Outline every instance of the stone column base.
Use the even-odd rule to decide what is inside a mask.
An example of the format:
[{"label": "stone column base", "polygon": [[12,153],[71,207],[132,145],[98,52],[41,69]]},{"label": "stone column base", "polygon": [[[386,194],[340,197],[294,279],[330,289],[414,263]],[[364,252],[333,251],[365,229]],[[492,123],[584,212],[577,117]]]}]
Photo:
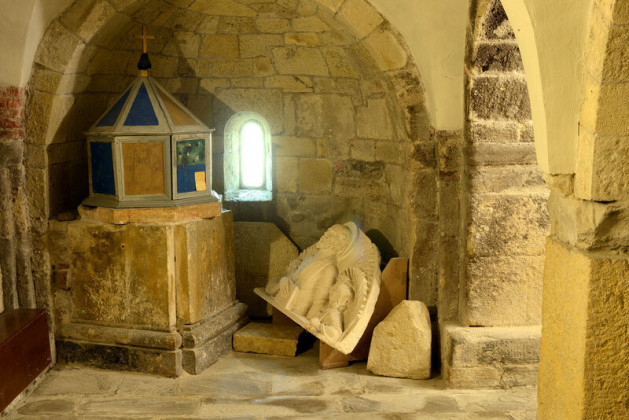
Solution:
[{"label": "stone column base", "polygon": [[236,304],[226,309],[214,316],[191,325],[186,325],[182,327],[183,347],[183,369],[187,372],[193,374],[198,374],[217,361],[223,355],[232,349],[232,337],[237,330],[247,322],[246,312],[248,306],[240,302]]},{"label": "stone column base", "polygon": [[172,377],[179,376],[182,372],[182,349],[170,350],[119,345],[110,343],[103,344],[62,339],[57,341],[57,349],[58,359],[67,362],[80,363],[100,368],[135,371]]},{"label": "stone column base", "polygon": [[191,325],[185,325],[180,328],[180,332],[163,332],[122,328],[80,323],[71,323],[61,326],[57,334],[57,348],[59,360],[85,364],[101,368],[136,371],[174,377],[180,375],[184,369],[191,374],[199,374],[232,348],[232,336],[246,321],[246,304],[236,303],[213,316]]},{"label": "stone column base", "polygon": [[472,389],[479,388],[509,388],[523,386],[536,386],[537,380],[541,326],[511,327],[466,327],[453,323],[448,323],[442,326],[442,348],[443,362],[442,371],[447,387]]}]

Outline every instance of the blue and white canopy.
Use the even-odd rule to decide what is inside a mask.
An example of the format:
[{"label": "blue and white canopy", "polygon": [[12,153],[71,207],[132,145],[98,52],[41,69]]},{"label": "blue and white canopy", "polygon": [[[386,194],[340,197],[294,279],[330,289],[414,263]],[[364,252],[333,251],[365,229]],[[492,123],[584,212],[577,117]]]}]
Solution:
[{"label": "blue and white canopy", "polygon": [[190,111],[169,93],[151,77],[139,76],[130,86],[86,133],[92,135],[162,135],[209,132],[212,131]]}]

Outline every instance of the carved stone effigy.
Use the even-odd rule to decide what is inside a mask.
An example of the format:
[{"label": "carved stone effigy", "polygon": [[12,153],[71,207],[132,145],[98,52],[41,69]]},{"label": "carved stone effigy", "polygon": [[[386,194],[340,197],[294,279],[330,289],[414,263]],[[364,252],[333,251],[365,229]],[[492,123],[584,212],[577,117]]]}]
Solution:
[{"label": "carved stone effigy", "polygon": [[373,312],[380,289],[380,254],[377,248],[363,232],[352,221],[343,225],[334,225],[324,234],[318,242],[305,250],[294,260],[290,263],[284,275],[270,279],[265,288],[256,288],[255,292],[260,296],[325,343],[345,354],[352,351],[362,336]]}]

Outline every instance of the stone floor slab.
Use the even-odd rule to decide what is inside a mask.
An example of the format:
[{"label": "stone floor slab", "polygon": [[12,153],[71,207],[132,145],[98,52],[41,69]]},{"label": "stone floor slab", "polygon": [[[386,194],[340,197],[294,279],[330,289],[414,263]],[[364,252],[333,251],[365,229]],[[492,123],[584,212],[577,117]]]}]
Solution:
[{"label": "stone floor slab", "polygon": [[520,388],[508,390],[474,390],[446,389],[442,379],[416,380],[374,376],[367,371],[365,363],[356,363],[344,368],[319,371],[317,348],[293,358],[232,352],[198,376],[185,373],[177,378],[167,378],[134,372],[121,372],[69,365],[57,365],[37,389],[14,405],[1,420],[44,420],[53,419],[76,420],[150,419],[165,420],[204,419],[324,419],[328,418],[389,420],[426,419],[493,419],[534,420],[536,415],[536,388]]}]

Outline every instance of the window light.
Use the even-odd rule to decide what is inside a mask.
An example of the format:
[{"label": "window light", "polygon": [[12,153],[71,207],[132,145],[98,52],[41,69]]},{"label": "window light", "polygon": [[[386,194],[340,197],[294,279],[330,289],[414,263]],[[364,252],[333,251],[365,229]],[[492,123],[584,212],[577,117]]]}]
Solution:
[{"label": "window light", "polygon": [[259,123],[255,121],[248,121],[242,127],[240,133],[240,148],[241,188],[252,189],[263,188],[265,181],[265,160],[266,160],[263,129]]}]

